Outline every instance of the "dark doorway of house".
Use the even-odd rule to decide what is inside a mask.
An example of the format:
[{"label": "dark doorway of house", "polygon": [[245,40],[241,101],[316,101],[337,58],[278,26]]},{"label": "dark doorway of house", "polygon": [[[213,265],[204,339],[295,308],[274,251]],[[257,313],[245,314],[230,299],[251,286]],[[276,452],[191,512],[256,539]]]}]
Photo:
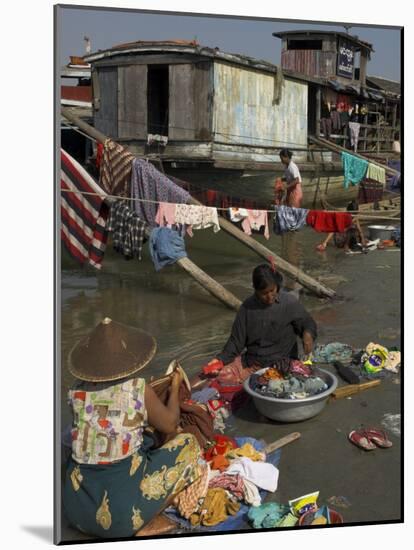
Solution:
[{"label": "dark doorway of house", "polygon": [[317,128],[317,90],[316,86],[309,84],[308,89],[308,134],[318,137]]},{"label": "dark doorway of house", "polygon": [[168,65],[148,65],[148,72],[148,133],[153,134],[158,134],[168,136],[168,115],[169,93],[169,69]]}]

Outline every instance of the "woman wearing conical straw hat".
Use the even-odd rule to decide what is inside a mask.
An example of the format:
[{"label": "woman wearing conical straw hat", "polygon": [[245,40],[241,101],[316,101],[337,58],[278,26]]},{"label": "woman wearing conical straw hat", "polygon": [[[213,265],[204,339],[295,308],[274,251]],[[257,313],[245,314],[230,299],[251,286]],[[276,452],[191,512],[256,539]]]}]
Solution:
[{"label": "woman wearing conical straw hat", "polygon": [[126,326],[106,318],[92,332],[72,349],[69,358],[69,371],[80,381],[75,388],[69,391],[69,401],[73,409],[72,452],[68,462],[63,497],[63,505],[66,517],[73,526],[89,535],[106,538],[132,537],[160,513],[178,492],[192,483],[200,474],[198,460],[203,454],[193,434],[179,433],[158,449],[153,449],[153,440],[143,431],[148,425],[163,434],[175,434],[179,419],[179,390],[182,380],[181,372],[173,372],[167,405],[163,404],[154,391],[137,373],[150,362],[156,351],[156,340],[144,331]]}]

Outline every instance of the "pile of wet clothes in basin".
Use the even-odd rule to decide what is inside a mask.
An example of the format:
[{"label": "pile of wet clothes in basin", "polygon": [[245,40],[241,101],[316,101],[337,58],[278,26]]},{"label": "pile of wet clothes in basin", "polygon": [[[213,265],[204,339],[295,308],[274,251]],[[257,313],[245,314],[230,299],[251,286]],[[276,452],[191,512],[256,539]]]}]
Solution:
[{"label": "pile of wet clothes in basin", "polygon": [[303,399],[320,393],[328,389],[327,383],[320,377],[314,374],[311,366],[297,360],[286,358],[279,361],[264,372],[257,374],[252,374],[249,381],[250,388],[257,393],[267,397],[283,399]]}]

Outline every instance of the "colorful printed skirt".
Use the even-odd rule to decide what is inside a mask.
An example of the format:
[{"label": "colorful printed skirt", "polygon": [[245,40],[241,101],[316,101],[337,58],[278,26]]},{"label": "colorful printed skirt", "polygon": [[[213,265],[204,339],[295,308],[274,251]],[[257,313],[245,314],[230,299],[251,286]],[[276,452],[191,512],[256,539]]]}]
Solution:
[{"label": "colorful printed skirt", "polygon": [[202,452],[195,437],[191,434],[182,434],[178,435],[158,449],[149,449],[149,438],[145,437],[142,447],[131,456],[115,463],[104,465],[80,464],[69,458],[63,496],[63,505],[66,517],[71,524],[85,534],[103,538],[131,537],[161,511],[171,497],[195,481],[201,475],[198,462]]}]

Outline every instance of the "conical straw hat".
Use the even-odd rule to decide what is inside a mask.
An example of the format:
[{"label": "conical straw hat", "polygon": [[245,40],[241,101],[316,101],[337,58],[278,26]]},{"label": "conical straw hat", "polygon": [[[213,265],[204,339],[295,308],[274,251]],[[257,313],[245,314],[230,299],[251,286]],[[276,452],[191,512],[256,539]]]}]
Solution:
[{"label": "conical straw hat", "polygon": [[156,341],[151,335],[142,330],[119,323],[108,318],[106,318],[97,325],[93,331],[74,346],[69,355],[69,369],[72,375],[79,379],[94,382],[100,382],[116,380],[129,376],[145,367],[151,360],[155,354],[157,346]]}]

